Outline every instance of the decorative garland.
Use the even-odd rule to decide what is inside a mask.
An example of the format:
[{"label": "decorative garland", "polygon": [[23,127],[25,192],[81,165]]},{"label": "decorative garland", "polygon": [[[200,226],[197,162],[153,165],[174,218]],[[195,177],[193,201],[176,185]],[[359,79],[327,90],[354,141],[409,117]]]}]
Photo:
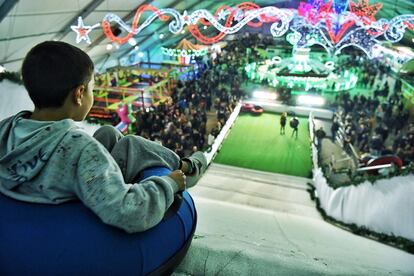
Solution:
[{"label": "decorative garland", "polygon": [[181,49],[169,48],[161,47],[161,48],[163,55],[177,57],[198,57],[203,56],[208,54],[208,50],[207,48],[199,50],[185,49]]},{"label": "decorative garland", "polygon": [[311,199],[315,201],[317,209],[325,221],[326,221],[336,226],[340,227],[357,235],[366,237],[391,246],[401,249],[410,253],[414,254],[414,242],[410,240],[400,236],[395,236],[382,233],[378,233],[368,229],[365,227],[357,225],[353,223],[346,223],[339,221],[332,217],[326,214],[325,210],[321,207],[319,199],[315,194],[315,187],[310,183],[308,183],[309,188],[306,190],[309,192]]},{"label": "decorative garland", "polygon": [[[339,185],[333,185],[327,181],[327,184],[334,189],[341,188],[339,187],[356,186],[362,184],[367,181],[374,185],[377,181],[381,180],[390,179],[394,177],[402,176],[406,176],[412,174],[414,174],[414,164],[410,164],[410,165],[402,169],[396,170],[392,172],[387,175],[370,175],[352,176],[348,176],[352,179],[350,181],[344,182]],[[330,174],[327,173],[326,165],[322,167],[322,161],[318,150],[318,162],[320,169],[321,167],[322,172],[325,177]]]},{"label": "decorative garland", "polygon": [[340,187],[345,186],[351,186],[349,185],[357,186],[365,182],[366,181],[370,182],[371,184],[375,184],[377,181],[385,179],[390,179],[394,177],[402,176],[406,176],[414,173],[414,166],[412,165],[403,169],[397,170],[394,171],[387,175],[376,175],[358,176],[354,176],[351,180],[351,181],[345,183]]},{"label": "decorative garland", "polygon": [[[414,242],[406,238],[399,236],[390,235],[382,233],[375,232],[363,226],[359,226],[354,223],[346,223],[338,220],[326,214],[325,210],[321,206],[320,201],[316,194],[316,190],[315,186],[311,183],[307,183],[308,188],[306,189],[309,193],[311,200],[316,202],[316,208],[321,215],[323,219],[327,222],[351,232],[357,235],[363,236],[391,246],[395,247],[414,254]],[[321,168],[324,176],[326,175],[326,172],[321,164],[321,158],[319,152],[311,138],[310,145],[312,150],[311,155],[314,165]],[[350,182],[345,185],[341,185],[341,187],[352,185],[356,186],[360,184],[366,180],[359,182]],[[372,184],[381,179],[387,178],[386,177],[378,178],[372,181],[370,180]],[[325,182],[334,189],[338,188],[340,187],[334,187],[327,181]],[[314,160],[314,154],[316,153],[317,160]],[[414,165],[411,169],[411,172],[414,172]],[[404,175],[408,175],[409,168],[406,174]]]},{"label": "decorative garland", "polygon": [[[190,14],[185,11],[181,13],[172,8],[158,9],[150,5],[144,4],[137,9],[131,25],[131,27],[118,16],[112,13],[106,14],[102,21],[102,27],[107,38],[120,44],[124,44],[135,35],[139,33],[157,19],[164,21],[172,20],[169,24],[170,33],[179,34],[187,24],[189,32],[197,39],[206,44],[216,43],[226,35],[236,33],[246,25],[255,28],[260,27],[265,23],[271,23],[270,30],[273,37],[281,37],[290,30],[288,41],[296,48],[308,48],[314,45],[319,45],[325,48],[330,55],[338,55],[342,49],[351,46],[359,48],[370,58],[376,57],[380,53],[378,37],[382,36],[391,43],[399,42],[403,37],[406,29],[414,30],[414,14],[398,15],[390,20],[384,19],[375,20],[375,14],[382,8],[382,4],[369,5],[368,0],[360,0],[356,3],[347,0],[343,1],[335,0],[308,0],[308,2],[301,2],[297,10],[291,9],[280,9],[273,6],[261,7],[251,2],[244,2],[233,7],[225,6],[219,7],[214,15],[204,9],[196,10]],[[80,17],[77,26],[70,26],[77,34],[77,43],[83,40],[89,43],[88,33],[98,25],[84,26]],[[214,28],[220,32],[212,37],[207,37],[200,31],[198,24]],[[110,27],[115,24],[128,33],[125,37],[116,37]],[[147,19],[139,25],[141,16],[145,12],[151,12]]]},{"label": "decorative garland", "polygon": [[[227,6],[223,6],[219,8],[214,16],[208,11],[203,9],[197,10],[189,15],[186,11],[182,14],[173,9],[168,8],[164,9],[158,9],[150,5],[143,5],[138,8],[135,14],[131,27],[126,24],[120,17],[114,14],[110,13],[105,16],[102,22],[103,31],[108,38],[113,41],[121,44],[125,43],[136,34],[140,33],[143,29],[152,23],[155,19],[159,18],[163,21],[167,21],[171,16],[174,20],[169,25],[170,32],[177,34],[181,32],[186,24],[188,25],[189,31],[200,41],[207,44],[211,44],[220,41],[226,34],[233,34],[237,32],[246,25],[253,27],[260,27],[263,22],[269,23],[277,21],[277,23],[272,24],[271,29],[272,36],[281,36],[288,30],[289,24],[293,16],[293,12],[288,9],[279,9],[275,7],[268,7],[262,8],[254,3],[246,2],[240,4],[233,8]],[[206,26],[214,26],[220,33],[213,37],[206,37],[200,31],[197,25],[198,22]],[[116,22],[120,27],[129,33],[123,38],[116,37],[111,30],[111,23]],[[153,12],[138,28],[138,24],[141,16],[144,11],[149,11]],[[257,24],[250,21],[259,20]],[[224,25],[219,22],[225,20]],[[238,23],[232,24],[238,21]]]}]

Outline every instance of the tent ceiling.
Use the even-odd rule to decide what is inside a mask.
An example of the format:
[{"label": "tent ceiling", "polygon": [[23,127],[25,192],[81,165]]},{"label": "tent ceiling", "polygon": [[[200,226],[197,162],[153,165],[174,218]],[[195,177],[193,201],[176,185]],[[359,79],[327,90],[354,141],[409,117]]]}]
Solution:
[{"label": "tent ceiling", "polygon": [[[74,44],[76,35],[68,26],[77,24],[77,16],[82,15],[86,24],[92,25],[101,21],[105,14],[109,12],[115,13],[129,23],[131,22],[136,9],[145,2],[159,8],[173,8],[180,11],[186,10],[190,12],[194,10],[203,8],[213,12],[220,6],[224,4],[231,6],[241,2],[233,0],[224,1],[204,0],[188,0],[184,1],[174,0],[159,0],[153,1],[133,0],[79,0],[75,1],[51,0],[34,1],[30,0],[0,0],[0,20],[3,13],[4,17],[0,24],[0,63],[10,70],[18,70],[24,56],[32,46],[42,41],[56,39]],[[170,46],[185,38],[190,39],[189,33],[175,35],[168,32],[168,23],[157,20],[135,37],[142,51],[157,45]],[[414,14],[414,0],[383,0],[384,5],[376,17],[388,19],[401,14]],[[89,53],[96,62],[110,55],[105,47],[109,41],[102,35],[102,29],[95,29],[90,34],[93,47],[83,42],[78,45]],[[282,8],[293,8],[298,7],[300,0],[276,0],[272,1],[263,0],[259,1],[252,1],[261,6],[273,5]],[[125,44],[115,51],[111,52],[112,57],[119,58],[133,50],[132,46]],[[400,42],[409,47],[413,47],[413,32],[406,32],[404,39]],[[162,33],[166,36],[161,42],[158,37]],[[370,4],[380,2],[375,0],[369,0]]]}]

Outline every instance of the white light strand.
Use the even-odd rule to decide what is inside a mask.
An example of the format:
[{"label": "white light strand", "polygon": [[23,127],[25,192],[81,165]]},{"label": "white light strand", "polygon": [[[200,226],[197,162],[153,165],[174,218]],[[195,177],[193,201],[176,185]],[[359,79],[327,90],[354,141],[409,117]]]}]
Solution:
[{"label": "white light strand", "polygon": [[[263,18],[272,18],[270,27],[270,31],[273,37],[281,37],[289,31],[288,40],[295,48],[307,48],[315,44],[324,47],[330,55],[337,55],[346,47],[353,46],[362,50],[371,58],[375,57],[378,52],[376,49],[379,44],[378,37],[382,36],[387,40],[394,43],[402,39],[407,28],[414,29],[414,14],[399,15],[390,20],[384,19],[376,20],[366,16],[357,15],[353,12],[345,11],[339,15],[333,12],[324,11],[319,14],[317,22],[310,23],[308,17],[299,15],[297,10],[291,9],[281,9],[271,6],[245,10],[237,6],[233,8],[223,8],[216,17],[206,9],[196,10],[190,14],[186,11],[181,13],[172,8],[158,9],[151,7],[152,12],[145,21],[137,26],[129,26],[118,16],[112,13],[108,13],[103,20],[111,25],[115,23],[128,33],[135,35],[140,33],[153,22],[163,16],[168,16],[170,21],[169,26],[169,32],[176,34],[183,33],[186,25],[196,26],[202,20],[207,21],[220,32],[227,35],[236,33],[253,20],[263,21]],[[90,44],[88,33],[100,25],[84,26],[82,18],[78,18],[78,26],[70,26],[77,34],[77,43],[83,40]],[[235,24],[226,28],[224,22],[228,23],[229,15]],[[333,30],[332,25],[341,24],[341,33],[337,34],[338,29]],[[204,37],[205,43],[213,43],[217,42]],[[344,24],[349,27],[342,30]],[[195,37],[202,41],[200,37]]]},{"label": "white light strand", "polygon": [[178,57],[199,57],[208,54],[208,49],[195,50],[187,49],[178,49],[161,47],[162,52],[164,55]]},{"label": "white light strand", "polygon": [[76,39],[76,43],[79,43],[84,40],[86,43],[91,44],[91,41],[89,37],[89,33],[94,29],[100,26],[100,24],[98,23],[92,26],[85,26],[83,21],[82,17],[78,17],[78,22],[77,20],[78,25],[72,25],[71,28],[77,35]]}]

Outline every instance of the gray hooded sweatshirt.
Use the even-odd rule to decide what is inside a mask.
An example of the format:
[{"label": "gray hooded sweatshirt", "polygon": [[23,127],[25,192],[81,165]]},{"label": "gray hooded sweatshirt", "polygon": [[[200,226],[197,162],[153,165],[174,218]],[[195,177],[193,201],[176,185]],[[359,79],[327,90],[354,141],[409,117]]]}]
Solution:
[{"label": "gray hooded sweatshirt", "polygon": [[94,138],[75,125],[73,120],[69,119],[45,122],[27,119],[31,113],[27,111],[23,111],[14,116],[0,122],[0,192],[12,198],[28,202],[50,204],[57,204],[72,200],[79,199],[106,223],[123,229],[128,232],[137,232],[147,230],[160,222],[165,212],[172,203],[178,188],[177,183],[168,176],[148,178],[138,184],[131,184],[125,183],[124,178],[118,165],[108,151]]}]

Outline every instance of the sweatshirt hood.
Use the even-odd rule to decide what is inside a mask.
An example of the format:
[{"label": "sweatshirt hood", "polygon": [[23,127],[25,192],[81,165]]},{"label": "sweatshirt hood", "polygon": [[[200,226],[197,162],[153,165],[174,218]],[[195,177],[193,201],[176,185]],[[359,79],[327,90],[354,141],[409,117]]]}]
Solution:
[{"label": "sweatshirt hood", "polygon": [[22,183],[29,181],[36,177],[48,161],[51,155],[69,130],[76,127],[72,119],[67,119],[59,121],[39,121],[28,119],[32,113],[28,111],[23,111],[0,122],[0,183],[2,187],[8,190],[14,189]]}]

